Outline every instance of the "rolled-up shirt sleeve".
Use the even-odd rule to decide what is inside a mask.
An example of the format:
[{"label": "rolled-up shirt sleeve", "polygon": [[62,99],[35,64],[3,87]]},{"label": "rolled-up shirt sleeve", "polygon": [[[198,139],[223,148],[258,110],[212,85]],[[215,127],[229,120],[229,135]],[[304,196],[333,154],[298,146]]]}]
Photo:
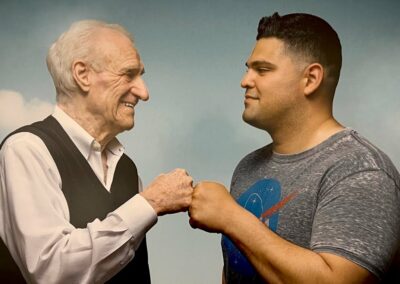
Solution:
[{"label": "rolled-up shirt sleeve", "polygon": [[145,234],[157,221],[157,215],[145,199],[138,194],[112,212],[103,220],[95,219],[83,229],[75,228],[69,221],[68,205],[61,189],[61,180],[55,164],[43,141],[31,133],[18,133],[9,138],[3,146],[0,153],[0,234],[26,279],[30,283],[101,283],[112,277],[126,265],[134,256],[137,249]]}]

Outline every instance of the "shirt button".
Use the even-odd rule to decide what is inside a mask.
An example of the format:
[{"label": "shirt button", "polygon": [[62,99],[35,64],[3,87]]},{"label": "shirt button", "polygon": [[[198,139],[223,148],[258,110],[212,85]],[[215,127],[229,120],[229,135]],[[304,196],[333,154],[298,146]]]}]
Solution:
[{"label": "shirt button", "polygon": [[133,259],[134,258],[134,254],[135,254],[133,249],[131,250],[130,250],[128,255],[129,257],[129,261]]},{"label": "shirt button", "polygon": [[93,144],[93,150],[96,151],[100,151],[101,149],[101,148],[100,144],[96,141],[94,141]]}]

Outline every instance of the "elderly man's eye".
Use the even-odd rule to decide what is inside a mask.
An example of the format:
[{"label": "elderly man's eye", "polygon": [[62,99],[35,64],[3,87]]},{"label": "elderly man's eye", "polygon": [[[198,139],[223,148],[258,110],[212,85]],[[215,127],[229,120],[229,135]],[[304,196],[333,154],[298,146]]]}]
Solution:
[{"label": "elderly man's eye", "polygon": [[130,70],[127,70],[125,73],[125,74],[129,79],[133,79],[144,74],[144,69],[134,69]]},{"label": "elderly man's eye", "polygon": [[137,74],[137,72],[133,71],[128,71],[127,73],[126,71],[126,76],[131,79],[133,79]]}]

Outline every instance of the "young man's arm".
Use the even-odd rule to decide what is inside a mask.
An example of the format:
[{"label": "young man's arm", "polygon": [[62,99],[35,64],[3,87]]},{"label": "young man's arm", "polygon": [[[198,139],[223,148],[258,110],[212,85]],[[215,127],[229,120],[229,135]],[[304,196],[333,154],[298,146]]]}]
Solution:
[{"label": "young man's arm", "polygon": [[229,237],[253,265],[263,279],[271,283],[373,283],[377,280],[374,275],[364,268],[342,257],[329,253],[319,253],[303,248],[283,239],[269,229],[252,214],[237,204],[222,185],[209,182],[199,183],[194,191],[192,204],[190,208],[190,225],[211,232],[220,232]]}]

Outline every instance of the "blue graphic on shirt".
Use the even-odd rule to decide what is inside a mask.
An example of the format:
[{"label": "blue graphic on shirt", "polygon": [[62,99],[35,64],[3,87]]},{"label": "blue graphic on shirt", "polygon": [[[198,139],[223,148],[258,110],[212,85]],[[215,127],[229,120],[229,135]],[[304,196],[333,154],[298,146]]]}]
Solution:
[{"label": "blue graphic on shirt", "polygon": [[[276,231],[278,225],[279,215],[279,211],[277,211],[271,215],[267,220],[263,219],[261,215],[270,208],[278,203],[281,198],[281,187],[279,181],[272,179],[262,179],[255,183],[237,199],[237,202],[244,208],[255,215],[258,218],[262,219],[265,223],[272,231]],[[224,236],[222,238],[222,245],[225,249],[228,259],[230,269],[234,270],[238,273],[244,276],[250,276],[256,273],[254,269],[243,254],[238,250],[228,237]]]}]

